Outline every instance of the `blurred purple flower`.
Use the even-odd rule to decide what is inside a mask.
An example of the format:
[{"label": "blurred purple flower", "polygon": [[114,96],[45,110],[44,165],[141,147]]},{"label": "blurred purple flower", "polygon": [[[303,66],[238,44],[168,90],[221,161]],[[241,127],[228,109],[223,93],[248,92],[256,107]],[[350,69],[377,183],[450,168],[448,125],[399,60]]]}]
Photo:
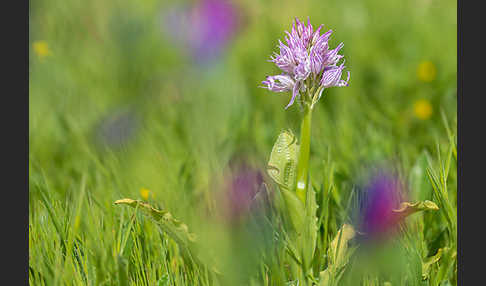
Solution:
[{"label": "blurred purple flower", "polygon": [[195,60],[199,62],[205,62],[210,61],[218,57],[236,33],[239,27],[239,16],[237,8],[227,0],[202,0],[189,7],[174,7],[173,10],[166,14],[167,20],[164,24],[166,29],[173,38],[178,41],[189,46],[189,48]]},{"label": "blurred purple flower", "polygon": [[245,163],[243,163],[231,168],[234,170],[228,176],[225,187],[225,195],[227,215],[229,216],[230,221],[238,221],[248,213],[252,207],[256,195],[260,189],[263,182],[263,176],[261,172]]},{"label": "blurred purple flower", "polygon": [[292,97],[286,109],[292,105],[301,92],[311,91],[315,92],[319,92],[318,99],[325,88],[336,86],[340,87],[348,85],[350,74],[348,70],[347,80],[341,80],[341,76],[344,68],[344,63],[338,66],[337,63],[344,57],[338,54],[339,50],[343,47],[343,43],[339,44],[337,48],[329,51],[328,42],[332,29],[320,35],[323,25],[321,25],[314,31],[309,18],[307,26],[296,18],[291,33],[285,30],[286,36],[285,35],[286,45],[279,40],[279,45],[280,53],[274,53],[270,61],[276,64],[283,71],[282,75],[267,76],[266,80],[262,82],[265,88],[275,92],[281,92],[292,91]]},{"label": "blurred purple flower", "polygon": [[358,198],[359,205],[357,209],[357,217],[358,231],[366,237],[370,238],[392,233],[397,225],[402,220],[402,216],[398,215],[392,211],[399,208],[401,202],[403,201],[404,189],[403,185],[397,177],[382,171],[373,176]]}]

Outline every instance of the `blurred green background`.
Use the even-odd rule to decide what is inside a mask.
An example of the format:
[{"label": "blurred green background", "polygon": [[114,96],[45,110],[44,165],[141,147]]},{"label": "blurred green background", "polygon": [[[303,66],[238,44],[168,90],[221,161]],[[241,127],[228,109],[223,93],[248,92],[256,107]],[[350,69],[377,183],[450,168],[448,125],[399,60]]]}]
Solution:
[{"label": "blurred green background", "polygon": [[[192,227],[197,227],[201,212],[210,212],[217,207],[213,196],[231,159],[242,154],[263,172],[274,142],[281,131],[289,128],[298,134],[300,121],[297,105],[284,109],[290,98],[288,93],[277,94],[259,87],[266,76],[281,72],[268,60],[296,16],[305,21],[309,16],[314,27],[324,23],[324,30],[332,29],[331,49],[343,41],[347,69],[351,72],[349,87],[326,90],[313,115],[311,150],[311,181],[317,186],[327,179],[324,170],[331,160],[335,166],[338,190],[346,198],[365,163],[393,161],[407,178],[423,153],[435,154],[437,142],[441,146],[450,142],[444,122],[456,133],[456,84],[457,42],[456,1],[420,0],[398,1],[373,0],[363,1],[234,1],[240,17],[240,27],[218,58],[204,63],[197,62],[185,48],[167,33],[166,12],[176,5],[194,3],[189,1],[72,1],[30,1],[29,33],[29,263],[32,276],[39,275],[50,285],[86,281],[80,269],[63,265],[63,239],[81,245],[86,273],[96,272],[88,285],[110,284],[120,279],[115,252],[121,225],[130,220],[130,214],[112,205],[113,201],[125,197],[147,199],[169,211]],[[167,270],[163,254],[168,242],[149,231],[153,226],[142,225],[147,234],[146,243],[159,244],[142,259],[155,274],[138,278],[135,270],[127,271],[130,283],[154,285]],[[412,197],[431,200],[431,187],[412,190]],[[344,220],[344,210],[336,217],[335,228]],[[457,192],[453,177],[451,193]]]}]

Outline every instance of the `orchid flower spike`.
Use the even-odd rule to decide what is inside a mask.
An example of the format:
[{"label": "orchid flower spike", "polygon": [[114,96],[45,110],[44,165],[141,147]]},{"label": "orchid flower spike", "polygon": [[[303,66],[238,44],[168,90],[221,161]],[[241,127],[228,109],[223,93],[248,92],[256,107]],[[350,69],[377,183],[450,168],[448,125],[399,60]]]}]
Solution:
[{"label": "orchid flower spike", "polygon": [[348,70],[346,81],[340,78],[345,67],[344,62],[338,66],[338,63],[344,56],[337,54],[343,46],[342,42],[334,49],[329,49],[328,42],[332,29],[320,35],[323,25],[321,25],[314,31],[309,18],[307,25],[300,21],[296,18],[292,28],[291,32],[285,31],[285,43],[279,40],[279,46],[280,53],[274,53],[271,57],[270,61],[276,64],[278,68],[283,72],[279,75],[267,76],[266,80],[262,82],[263,87],[275,92],[283,92],[292,91],[292,97],[286,108],[290,107],[299,97],[301,103],[309,104],[311,108],[319,100],[324,89],[335,86],[348,86],[350,75]]}]

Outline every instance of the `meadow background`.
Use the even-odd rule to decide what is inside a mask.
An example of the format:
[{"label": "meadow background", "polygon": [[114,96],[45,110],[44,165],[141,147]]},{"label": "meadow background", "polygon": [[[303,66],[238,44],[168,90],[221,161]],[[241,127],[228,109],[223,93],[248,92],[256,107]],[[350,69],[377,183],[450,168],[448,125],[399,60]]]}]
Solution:
[{"label": "meadow background", "polygon": [[[349,87],[328,89],[313,113],[311,149],[311,180],[318,193],[332,186],[332,194],[326,206],[328,220],[322,226],[322,251],[348,217],[347,204],[356,182],[371,165],[387,162],[395,167],[409,186],[411,199],[434,201],[440,208],[439,212],[414,215],[409,219],[411,239],[405,248],[410,257],[405,273],[392,285],[456,285],[456,254],[451,254],[452,262],[433,262],[428,279],[423,278],[422,264],[441,248],[456,249],[455,211],[457,203],[456,148],[457,104],[456,82],[457,44],[456,1],[422,0],[394,1],[379,0],[319,1],[234,0],[239,16],[239,27],[220,54],[205,61],[195,59],[185,45],[172,36],[166,18],[170,10],[195,1],[72,1],[30,1],[29,68],[29,280],[31,285],[238,285],[209,280],[208,275],[185,262],[178,246],[149,219],[126,207],[113,205],[114,201],[125,197],[146,200],[158,207],[169,211],[195,231],[202,231],[208,223],[206,218],[222,207],[217,199],[228,172],[229,163],[243,157],[264,175],[265,182],[272,185],[264,171],[273,145],[280,131],[288,129],[299,132],[299,111],[296,105],[284,111],[290,94],[276,94],[259,87],[265,76],[278,73],[277,68],[267,61],[295,17],[332,29],[331,47],[344,43],[342,51],[351,75]],[[247,285],[297,285],[286,276],[283,263],[281,269],[261,268],[248,271],[240,248],[251,247],[252,237],[245,237],[248,244],[233,241],[229,234],[220,234],[213,250],[226,259],[228,280]],[[376,276],[365,281],[362,285],[384,285],[384,280]],[[427,172],[437,175],[437,186]],[[326,264],[324,257],[318,268]]]}]

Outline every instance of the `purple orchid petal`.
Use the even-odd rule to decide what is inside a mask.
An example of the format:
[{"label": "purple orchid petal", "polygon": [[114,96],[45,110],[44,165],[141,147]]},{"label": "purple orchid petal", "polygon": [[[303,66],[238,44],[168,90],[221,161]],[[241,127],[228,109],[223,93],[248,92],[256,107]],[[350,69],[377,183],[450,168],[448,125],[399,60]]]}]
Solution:
[{"label": "purple orchid petal", "polygon": [[293,94],[291,99],[289,103],[285,108],[286,109],[288,109],[294,102],[296,98],[299,94],[300,87],[301,83],[299,82],[297,82],[294,86],[293,90]]},{"label": "purple orchid petal", "polygon": [[337,86],[341,87],[343,86],[347,86],[349,85],[350,73],[348,70],[347,75],[347,79],[345,80],[339,80],[337,84]]},{"label": "purple orchid petal", "polygon": [[322,69],[323,65],[323,59],[317,48],[314,46],[312,46],[310,52],[310,69],[313,74],[316,75],[320,73]]},{"label": "purple orchid petal", "polygon": [[323,27],[325,25],[321,24],[316,30],[313,34],[311,44],[314,45],[317,40],[318,39],[320,35],[320,31]]},{"label": "purple orchid petal", "polygon": [[343,56],[339,55],[338,54],[339,50],[345,45],[342,43],[340,43],[335,49],[331,50],[328,51],[325,56],[324,65],[336,65],[337,63]]},{"label": "purple orchid petal", "polygon": [[294,80],[291,77],[287,75],[276,75],[274,76],[268,76],[266,81],[263,81],[262,84],[266,85],[265,89],[266,88],[272,91],[277,92],[282,92],[289,91],[293,89],[295,84]]},{"label": "purple orchid petal", "polygon": [[294,76],[296,80],[301,81],[306,80],[309,75],[311,71],[311,66],[310,59],[305,60],[307,61],[301,62],[296,68],[295,66],[294,72],[295,76]]},{"label": "purple orchid petal", "polygon": [[342,72],[344,68],[344,64],[339,65],[341,66],[329,66],[324,69],[323,75],[320,84],[326,88],[337,86],[339,86],[338,84],[342,74]]}]

